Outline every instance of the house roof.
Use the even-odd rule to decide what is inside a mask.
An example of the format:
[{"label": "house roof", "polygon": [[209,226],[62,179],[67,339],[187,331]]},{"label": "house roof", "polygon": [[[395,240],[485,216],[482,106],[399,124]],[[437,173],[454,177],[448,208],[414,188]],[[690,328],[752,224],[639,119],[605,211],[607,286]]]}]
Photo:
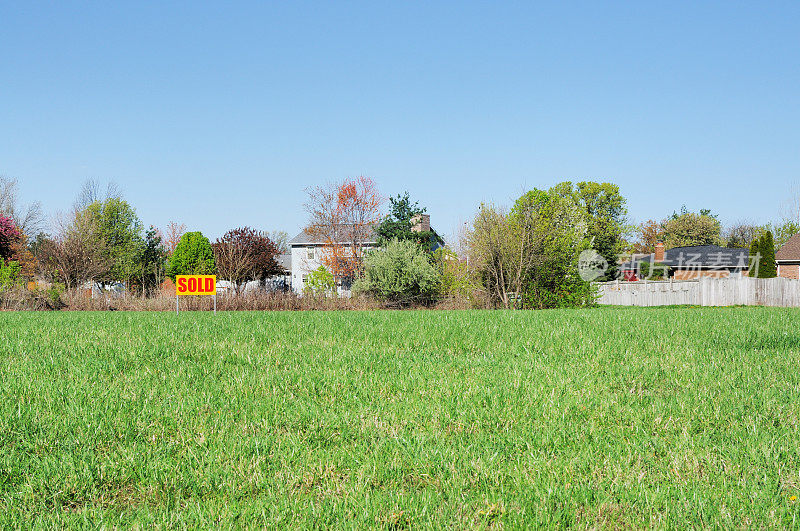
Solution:
[{"label": "house roof", "polygon": [[280,266],[287,271],[291,271],[291,254],[279,254],[275,258],[279,266]]},{"label": "house roof", "polygon": [[[288,242],[289,246],[316,245],[322,245],[328,242],[321,240],[319,236],[311,233],[306,229],[305,229]],[[369,244],[376,244],[378,239],[376,232],[377,225],[371,225],[369,228],[369,233],[364,243]]]},{"label": "house roof", "polygon": [[800,233],[799,233],[792,236],[775,254],[776,261],[793,261],[800,260]]},{"label": "house roof", "polygon": [[[749,250],[744,248],[727,248],[714,245],[704,245],[700,246],[690,246],[673,248],[665,251],[663,260],[658,262],[677,269],[720,268],[747,268],[749,261]],[[622,264],[621,269],[635,269],[639,262],[654,262],[654,255],[650,254],[640,259],[631,260]]]}]

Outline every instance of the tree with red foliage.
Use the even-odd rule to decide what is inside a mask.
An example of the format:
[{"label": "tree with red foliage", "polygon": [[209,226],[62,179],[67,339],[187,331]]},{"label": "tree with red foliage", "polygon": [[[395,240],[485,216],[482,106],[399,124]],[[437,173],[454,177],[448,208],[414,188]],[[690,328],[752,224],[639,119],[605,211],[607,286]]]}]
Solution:
[{"label": "tree with red foliage", "polygon": [[351,280],[360,275],[363,269],[364,244],[374,238],[376,226],[381,220],[381,207],[384,199],[379,192],[375,183],[371,178],[361,176],[354,179],[347,179],[339,183],[333,183],[308,189],[309,198],[305,207],[310,216],[306,231],[323,242],[321,261],[333,274],[337,281]]},{"label": "tree with red foliage", "polygon": [[664,229],[663,222],[658,222],[651,219],[637,226],[638,240],[633,246],[633,252],[638,253],[651,253],[655,252],[655,247],[656,243],[664,241],[665,234]]},{"label": "tree with red foliage", "polygon": [[0,215],[0,259],[8,260],[12,259],[14,253],[23,239],[22,233],[11,218]]},{"label": "tree with red foliage", "polygon": [[220,277],[231,282],[237,294],[241,285],[251,280],[258,280],[263,281],[267,278],[283,271],[275,259],[278,251],[273,242],[263,233],[249,227],[243,227],[228,231],[213,244],[217,269]]}]

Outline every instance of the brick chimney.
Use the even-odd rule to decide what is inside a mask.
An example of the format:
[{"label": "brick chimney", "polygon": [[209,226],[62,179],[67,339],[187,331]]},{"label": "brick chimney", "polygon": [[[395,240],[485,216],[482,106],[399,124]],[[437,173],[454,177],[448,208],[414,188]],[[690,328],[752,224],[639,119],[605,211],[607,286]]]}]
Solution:
[{"label": "brick chimney", "polygon": [[430,223],[430,215],[426,214],[421,214],[411,219],[412,227],[411,231],[418,232],[428,232],[431,230]]},{"label": "brick chimney", "polygon": [[663,262],[665,253],[664,245],[663,242],[657,242],[655,246],[654,262]]}]

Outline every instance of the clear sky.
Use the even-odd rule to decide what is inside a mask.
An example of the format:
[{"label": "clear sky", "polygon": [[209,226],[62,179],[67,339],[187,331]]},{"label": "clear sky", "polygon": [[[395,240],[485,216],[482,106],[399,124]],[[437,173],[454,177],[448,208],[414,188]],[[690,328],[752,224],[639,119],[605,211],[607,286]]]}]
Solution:
[{"label": "clear sky", "polygon": [[304,222],[304,187],[361,174],[373,177],[386,195],[407,191],[429,209],[434,227],[446,234],[471,217],[482,200],[508,204],[524,191],[566,180],[592,180],[616,182],[628,200],[632,220],[660,219],[685,204],[690,209],[710,208],[726,222],[744,218],[763,223],[775,218],[792,185],[800,180],[800,2],[584,2],[518,3],[348,2],[202,3],[130,2],[33,3],[25,1],[0,4],[0,174],[19,179],[24,201],[40,200],[49,213],[68,209],[86,178],[117,182],[146,225],[162,226],[173,219],[213,237],[240,225],[296,233]]}]

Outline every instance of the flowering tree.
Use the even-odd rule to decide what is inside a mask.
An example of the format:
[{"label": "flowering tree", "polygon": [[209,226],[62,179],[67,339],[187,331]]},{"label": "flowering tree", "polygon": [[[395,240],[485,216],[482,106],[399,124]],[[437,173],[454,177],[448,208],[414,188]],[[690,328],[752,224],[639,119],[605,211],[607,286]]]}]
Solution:
[{"label": "flowering tree", "polygon": [[10,259],[12,256],[17,245],[22,238],[22,233],[11,218],[0,215],[0,259]]},{"label": "flowering tree", "polygon": [[351,280],[360,275],[363,269],[364,244],[373,240],[377,224],[381,221],[381,207],[384,199],[379,192],[375,183],[371,178],[361,176],[354,179],[347,179],[339,183],[333,183],[308,189],[309,199],[305,206],[309,216],[309,222],[305,230],[324,244],[321,250],[321,261],[338,281]]}]

